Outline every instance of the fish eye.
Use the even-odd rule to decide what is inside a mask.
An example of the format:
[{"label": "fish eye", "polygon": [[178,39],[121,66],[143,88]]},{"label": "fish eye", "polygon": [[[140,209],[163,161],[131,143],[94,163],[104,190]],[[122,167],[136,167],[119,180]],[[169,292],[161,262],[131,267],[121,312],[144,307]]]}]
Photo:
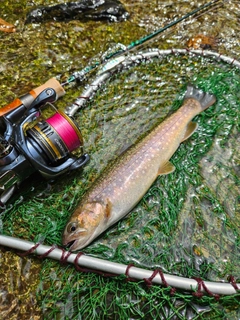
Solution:
[{"label": "fish eye", "polygon": [[77,228],[77,223],[75,222],[73,222],[69,224],[67,228],[67,231],[70,233],[75,232]]}]

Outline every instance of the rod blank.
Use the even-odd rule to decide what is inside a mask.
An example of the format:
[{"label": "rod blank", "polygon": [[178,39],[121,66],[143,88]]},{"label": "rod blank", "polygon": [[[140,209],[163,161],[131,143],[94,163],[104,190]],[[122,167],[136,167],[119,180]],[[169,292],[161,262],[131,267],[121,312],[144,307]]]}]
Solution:
[{"label": "rod blank", "polygon": [[[73,264],[77,263],[80,267],[117,275],[126,274],[126,270],[129,277],[138,280],[149,279],[153,275],[153,271],[132,266],[130,268],[126,265],[85,255],[84,254],[79,257],[74,253],[70,253],[61,249],[39,244],[34,251],[34,253],[41,256],[47,253],[47,257],[56,260],[62,261],[63,253],[67,254],[69,253],[65,261]],[[165,280],[169,286],[179,289],[190,291],[196,291],[207,292],[203,287],[198,288],[198,283],[196,280],[173,275],[163,274]],[[210,293],[220,295],[233,295],[239,291],[235,289],[236,285],[240,290],[240,283],[236,283],[235,288],[231,283],[217,282],[204,281],[205,286]],[[4,235],[0,235],[0,245],[24,251],[30,251],[36,244],[20,239]],[[151,280],[152,283],[162,285],[163,283],[161,276],[158,272]]]}]

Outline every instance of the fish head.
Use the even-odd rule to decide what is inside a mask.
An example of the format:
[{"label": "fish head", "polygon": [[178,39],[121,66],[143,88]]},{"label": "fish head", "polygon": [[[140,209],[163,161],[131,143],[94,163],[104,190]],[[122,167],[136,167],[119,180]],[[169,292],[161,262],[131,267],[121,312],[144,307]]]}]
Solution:
[{"label": "fish head", "polygon": [[72,216],[67,224],[63,233],[62,243],[72,251],[75,251],[81,249],[86,246],[102,232],[104,231],[103,226],[104,226],[106,206],[98,202],[88,202],[77,208],[77,209]]}]

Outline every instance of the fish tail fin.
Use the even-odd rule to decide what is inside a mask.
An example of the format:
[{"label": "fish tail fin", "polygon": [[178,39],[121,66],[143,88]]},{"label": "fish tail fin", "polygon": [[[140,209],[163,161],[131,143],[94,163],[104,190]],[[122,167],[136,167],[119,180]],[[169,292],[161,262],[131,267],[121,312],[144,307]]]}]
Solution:
[{"label": "fish tail fin", "polygon": [[206,109],[210,106],[215,103],[216,99],[216,98],[214,95],[207,92],[205,92],[200,89],[196,87],[191,84],[190,83],[187,87],[187,90],[185,95],[185,99],[187,99],[191,98],[196,100],[200,103],[202,110],[202,111]]}]

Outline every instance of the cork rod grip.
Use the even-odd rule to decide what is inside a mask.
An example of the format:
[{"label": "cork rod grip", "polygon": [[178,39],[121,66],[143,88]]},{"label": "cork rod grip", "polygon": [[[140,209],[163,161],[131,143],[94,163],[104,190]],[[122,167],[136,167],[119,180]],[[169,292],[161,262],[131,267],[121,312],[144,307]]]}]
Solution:
[{"label": "cork rod grip", "polygon": [[53,88],[55,91],[57,95],[56,100],[61,97],[65,94],[65,91],[59,82],[56,78],[52,78],[40,86],[36,88],[35,88],[30,92],[32,95],[32,91],[34,91],[36,97],[37,96],[45,89],[48,88]]},{"label": "cork rod grip", "polygon": [[[28,101],[29,105],[28,106],[32,105],[31,104],[42,91],[47,88],[51,88],[55,90],[56,94],[56,100],[65,94],[65,91],[61,85],[55,78],[52,78],[47,81],[47,82],[40,86],[30,91],[27,95],[30,99]],[[15,99],[15,100],[6,106],[2,108],[0,108],[0,117],[6,114],[22,105],[23,103],[20,96],[20,98]]]}]

